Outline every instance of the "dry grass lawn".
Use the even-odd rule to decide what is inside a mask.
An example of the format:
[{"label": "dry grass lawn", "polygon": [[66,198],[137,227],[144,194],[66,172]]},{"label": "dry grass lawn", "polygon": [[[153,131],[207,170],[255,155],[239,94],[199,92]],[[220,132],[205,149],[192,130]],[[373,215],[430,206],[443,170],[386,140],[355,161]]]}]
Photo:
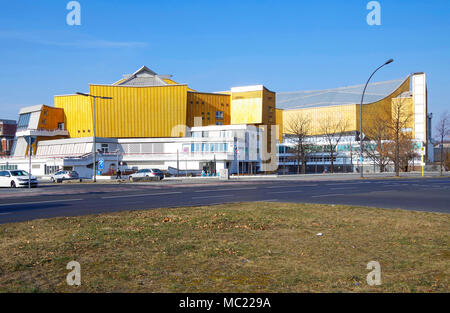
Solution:
[{"label": "dry grass lawn", "polygon": [[[64,218],[56,218],[4,225],[0,225],[0,292],[373,292],[449,292],[450,257],[449,242],[449,215],[398,210],[390,210],[332,205],[268,203],[246,203],[213,206],[150,210]],[[66,282],[66,264],[73,259],[81,264],[81,286],[68,286]],[[379,287],[366,284],[367,263],[373,260],[381,263],[382,283]]]}]

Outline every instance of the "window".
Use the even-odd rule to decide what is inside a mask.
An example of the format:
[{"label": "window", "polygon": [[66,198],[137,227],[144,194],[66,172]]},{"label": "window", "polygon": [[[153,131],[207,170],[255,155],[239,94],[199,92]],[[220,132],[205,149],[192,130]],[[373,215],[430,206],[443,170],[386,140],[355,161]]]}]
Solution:
[{"label": "window", "polygon": [[224,122],[216,122],[216,125],[220,125],[219,126],[224,124],[222,123]]},{"label": "window", "polygon": [[58,129],[63,130],[64,130],[64,123],[58,123]]},{"label": "window", "polygon": [[32,113],[25,113],[20,115],[17,128],[19,129],[23,129],[28,127],[31,114]]},{"label": "window", "polygon": [[41,123],[44,125],[46,125],[46,119],[42,119]]},{"label": "window", "polygon": [[101,144],[101,149],[102,153],[107,153],[109,152],[109,148],[108,144]]},{"label": "window", "polygon": [[223,111],[216,111],[216,119],[223,119]]}]

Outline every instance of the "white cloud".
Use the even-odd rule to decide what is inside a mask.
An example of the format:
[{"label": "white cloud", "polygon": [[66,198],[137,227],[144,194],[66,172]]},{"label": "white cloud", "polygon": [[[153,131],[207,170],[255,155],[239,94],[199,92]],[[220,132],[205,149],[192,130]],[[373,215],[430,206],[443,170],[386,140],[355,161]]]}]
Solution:
[{"label": "white cloud", "polygon": [[50,36],[39,36],[35,34],[22,32],[12,31],[0,31],[0,38],[8,38],[42,45],[55,46],[65,47],[88,48],[119,48],[140,47],[144,47],[148,44],[144,42],[128,41],[116,41],[100,39],[88,39],[60,40],[51,40],[44,38]]}]

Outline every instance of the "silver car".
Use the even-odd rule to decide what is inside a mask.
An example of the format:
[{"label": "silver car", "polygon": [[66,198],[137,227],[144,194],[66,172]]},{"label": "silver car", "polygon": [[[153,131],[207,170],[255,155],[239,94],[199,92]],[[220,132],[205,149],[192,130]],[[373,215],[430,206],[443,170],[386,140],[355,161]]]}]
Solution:
[{"label": "silver car", "polygon": [[79,180],[80,182],[82,181],[76,171],[62,170],[64,171],[59,171],[54,174],[50,177],[50,180],[53,182],[61,182],[67,180]]},{"label": "silver car", "polygon": [[154,178],[158,180],[160,180],[164,179],[164,175],[162,171],[158,169],[140,169],[142,170],[138,170],[137,172],[130,175],[129,176],[129,180],[132,181],[148,178]]}]

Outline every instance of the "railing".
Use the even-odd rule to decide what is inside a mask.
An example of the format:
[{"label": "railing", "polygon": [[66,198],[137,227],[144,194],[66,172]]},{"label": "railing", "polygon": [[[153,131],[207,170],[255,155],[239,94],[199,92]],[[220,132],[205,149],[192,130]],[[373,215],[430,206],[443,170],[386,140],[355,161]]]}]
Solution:
[{"label": "railing", "polygon": [[63,129],[51,129],[53,130],[45,129],[18,129],[16,132],[16,137],[21,137],[27,135],[40,135],[44,134],[48,136],[64,135],[68,135],[68,131]]}]

